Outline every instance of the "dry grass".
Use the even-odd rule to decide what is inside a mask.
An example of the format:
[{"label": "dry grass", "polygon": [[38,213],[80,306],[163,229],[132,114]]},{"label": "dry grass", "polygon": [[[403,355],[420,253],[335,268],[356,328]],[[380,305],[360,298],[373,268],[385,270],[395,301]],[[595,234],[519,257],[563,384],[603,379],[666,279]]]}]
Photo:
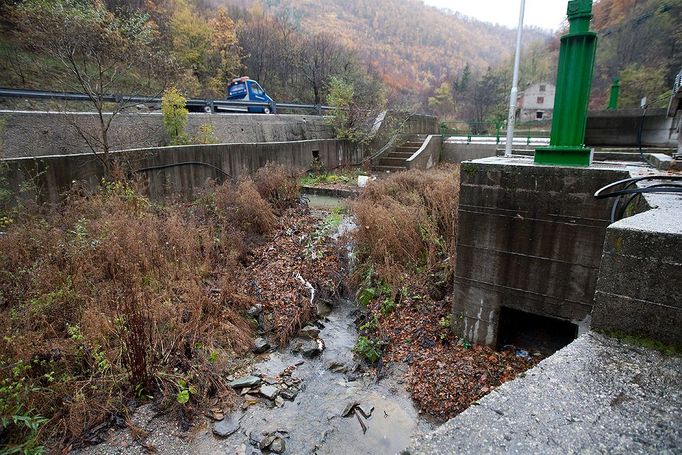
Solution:
[{"label": "dry grass", "polygon": [[358,248],[360,263],[364,265],[359,270],[360,275],[371,267],[381,281],[397,288],[405,275],[420,272],[425,276],[439,272],[447,282],[452,278],[455,252],[459,182],[458,166],[445,166],[434,170],[424,171],[414,170],[395,174],[387,178],[372,183],[352,206],[359,227],[354,235]]},{"label": "dry grass", "polygon": [[19,422],[0,427],[0,443],[9,446],[33,438],[56,447],[77,441],[84,431],[120,412],[131,397],[143,398],[154,396],[159,404],[179,406],[183,391],[188,391],[190,403],[200,403],[209,397],[231,399],[223,374],[235,358],[249,350],[254,328],[244,314],[243,302],[233,296],[244,258],[259,235],[271,232],[277,221],[269,203],[261,196],[253,182],[247,179],[236,185],[225,184],[207,192],[198,202],[190,205],[154,206],[126,183],[109,184],[94,196],[72,195],[63,205],[41,214],[22,215],[0,238],[0,391],[0,418],[11,418],[16,415],[50,418],[38,433]]},{"label": "dry grass", "polygon": [[276,210],[281,210],[298,205],[300,197],[300,185],[298,181],[299,174],[292,171],[283,166],[270,163],[256,171],[253,179],[257,190],[263,198],[269,202]]}]

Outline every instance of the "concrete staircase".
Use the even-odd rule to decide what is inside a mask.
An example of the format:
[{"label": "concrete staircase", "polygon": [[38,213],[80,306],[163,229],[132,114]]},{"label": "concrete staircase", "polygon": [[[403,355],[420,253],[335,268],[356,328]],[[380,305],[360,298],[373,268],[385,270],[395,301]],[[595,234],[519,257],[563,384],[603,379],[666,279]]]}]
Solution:
[{"label": "concrete staircase", "polygon": [[398,147],[394,150],[384,154],[379,158],[378,163],[372,166],[372,171],[379,173],[386,173],[397,172],[407,170],[407,165],[406,160],[412,156],[422,145],[428,135],[411,135],[405,143]]}]

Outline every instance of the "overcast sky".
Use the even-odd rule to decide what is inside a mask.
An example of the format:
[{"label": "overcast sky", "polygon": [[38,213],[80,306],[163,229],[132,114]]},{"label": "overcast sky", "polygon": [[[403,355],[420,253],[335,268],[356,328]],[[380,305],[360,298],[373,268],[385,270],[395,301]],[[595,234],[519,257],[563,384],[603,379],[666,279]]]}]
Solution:
[{"label": "overcast sky", "polygon": [[[426,4],[449,9],[484,21],[501,24],[513,28],[517,28],[520,5],[520,0],[423,0]],[[544,29],[557,30],[565,17],[568,0],[526,0],[524,24],[537,26]]]}]

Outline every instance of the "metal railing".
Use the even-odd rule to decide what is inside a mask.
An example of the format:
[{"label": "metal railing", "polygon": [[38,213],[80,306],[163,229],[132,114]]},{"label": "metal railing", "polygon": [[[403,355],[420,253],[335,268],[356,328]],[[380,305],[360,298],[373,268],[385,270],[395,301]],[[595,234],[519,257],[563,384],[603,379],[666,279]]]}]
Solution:
[{"label": "metal railing", "polygon": [[[274,103],[250,101],[239,101],[204,99],[192,99],[187,99],[187,106],[200,109],[206,112],[230,111],[235,112],[247,112],[249,107],[268,108],[274,113],[280,110],[298,110],[311,111],[320,115],[326,111],[334,111],[334,107],[321,105],[285,103]],[[82,93],[6,88],[0,88],[0,98],[20,98],[84,102],[93,101],[89,95]],[[132,96],[111,94],[101,96],[100,101],[122,104],[158,104],[162,101],[160,97],[140,96]]]},{"label": "metal railing", "polygon": [[[441,134],[444,141],[450,137],[461,137],[466,138],[466,143],[471,143],[475,141],[475,138],[494,138],[496,144],[500,144],[506,138],[506,121],[488,122],[466,121],[457,121],[455,122],[442,122],[440,125]],[[545,121],[543,122],[517,124],[515,131],[515,138],[523,138],[528,146],[535,139],[549,139],[550,135],[549,122]]]}]

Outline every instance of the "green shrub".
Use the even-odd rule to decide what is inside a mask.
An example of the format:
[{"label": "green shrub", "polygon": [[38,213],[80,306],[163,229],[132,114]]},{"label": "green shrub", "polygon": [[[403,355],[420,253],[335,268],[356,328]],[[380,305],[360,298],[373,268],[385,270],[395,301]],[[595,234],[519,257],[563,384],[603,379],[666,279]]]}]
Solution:
[{"label": "green shrub", "polygon": [[380,344],[376,340],[372,340],[364,336],[359,336],[353,350],[355,352],[363,357],[371,363],[377,362],[381,356],[381,348]]},{"label": "green shrub", "polygon": [[166,90],[163,95],[161,105],[163,116],[163,121],[166,132],[169,137],[171,145],[180,145],[188,143],[188,137],[185,131],[188,119],[188,111],[186,107],[186,98],[175,88],[173,87]]}]

